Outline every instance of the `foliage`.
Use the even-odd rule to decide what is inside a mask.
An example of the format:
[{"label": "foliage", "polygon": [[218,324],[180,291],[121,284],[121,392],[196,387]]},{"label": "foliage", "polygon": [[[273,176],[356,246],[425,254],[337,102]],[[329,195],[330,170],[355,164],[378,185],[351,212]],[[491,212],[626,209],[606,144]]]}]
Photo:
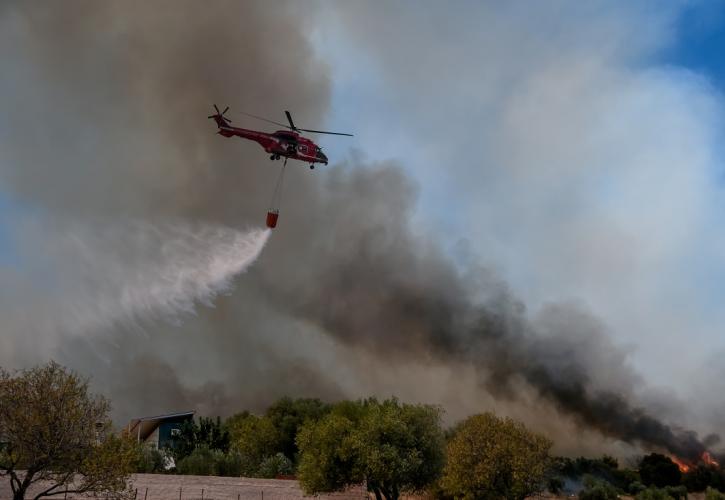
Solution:
[{"label": "foliage", "polygon": [[47,481],[46,496],[68,488],[68,492],[77,493],[89,492],[101,496],[119,496],[126,488],[128,477],[133,470],[137,458],[135,445],[131,440],[113,435],[108,415],[109,405],[104,398],[88,393],[88,382],[55,362],[13,374],[0,369],[0,441],[4,444],[0,459],[0,471],[10,476],[14,499],[23,499],[29,486],[39,481]]},{"label": "foliage", "polygon": [[243,461],[241,454],[234,450],[230,450],[225,453],[219,450],[215,450],[214,474],[219,476],[234,477],[239,477],[242,475]]},{"label": "foliage", "polygon": [[178,474],[199,475],[213,475],[215,456],[215,452],[206,446],[199,446],[188,455],[178,460],[176,464]]},{"label": "foliage", "polygon": [[579,494],[579,500],[616,500],[618,497],[618,492],[616,488],[608,482],[594,477],[595,476],[587,475],[584,479],[584,489]]},{"label": "foliage", "polygon": [[557,495],[563,490],[564,486],[564,482],[561,478],[557,477],[550,477],[548,480],[546,489],[552,494]]},{"label": "foliage", "polygon": [[315,423],[309,423],[303,426],[297,436],[297,444],[300,451],[299,463],[297,471],[301,486],[307,494],[339,490],[359,480],[356,474],[356,458],[348,443],[355,431],[356,423],[344,416],[332,413]]},{"label": "foliage", "polygon": [[267,457],[259,464],[257,476],[263,478],[275,478],[279,476],[286,476],[294,474],[294,465],[290,459],[283,453],[280,452],[275,455]]},{"label": "foliage", "polygon": [[280,451],[279,434],[273,423],[269,418],[256,416],[246,412],[229,418],[226,423],[230,436],[231,448],[240,454],[242,462],[242,473],[246,476],[252,477],[256,476],[260,464],[268,457],[275,455]]},{"label": "foliage", "polygon": [[667,486],[663,488],[650,487],[642,490],[635,496],[636,500],[686,500],[687,496],[687,489],[683,486]]},{"label": "foliage", "polygon": [[298,431],[302,425],[309,421],[316,422],[326,415],[330,410],[331,406],[317,399],[300,398],[296,399],[286,397],[277,401],[266,411],[265,415],[270,421],[278,433],[278,448],[289,460],[296,460],[298,451],[296,440]]},{"label": "foliage", "polygon": [[186,421],[181,424],[178,435],[173,438],[173,454],[178,461],[189,455],[196,449],[200,447],[205,447],[211,450],[218,450],[225,452],[229,449],[230,437],[228,430],[223,426],[219,417],[214,420],[210,418],[201,417],[198,422],[191,420]]},{"label": "foliage", "polygon": [[489,412],[470,417],[457,426],[456,433],[447,446],[447,463],[444,470],[441,485],[446,493],[457,498],[501,498],[522,499],[529,495],[542,489],[550,461],[548,452],[552,444],[550,440],[531,432],[522,424],[508,418],[502,419]]},{"label": "foliage", "polygon": [[161,473],[166,471],[170,460],[165,451],[142,444],[138,444],[136,452],[136,472],[141,473]]},{"label": "foliage", "polygon": [[709,487],[705,490],[705,500],[725,500],[725,494],[713,488]]},{"label": "foliage", "polygon": [[443,465],[443,435],[440,424],[440,408],[423,405],[400,404],[395,398],[381,402],[372,399],[355,403],[347,402],[335,406],[330,413],[317,422],[309,421],[304,425],[298,435],[297,442],[300,452],[298,475],[301,484],[306,493],[339,490],[350,484],[365,481],[378,498],[397,499],[402,492],[418,492],[430,485],[439,475]]},{"label": "foliage", "polygon": [[705,491],[709,487],[725,492],[725,471],[719,468],[704,464],[700,464],[694,467],[688,472],[683,474],[682,483],[686,486],[688,491],[695,492]]},{"label": "foliage", "polygon": [[658,487],[673,486],[680,485],[682,476],[678,466],[668,457],[657,453],[653,453],[643,457],[639,466],[639,472],[643,483],[648,486],[653,485]]},{"label": "foliage", "polygon": [[[632,491],[632,485],[640,481],[639,475],[636,471],[627,469],[620,469],[617,460],[609,456],[605,455],[601,458],[595,459],[580,457],[574,459],[563,457],[558,457],[554,459],[552,468],[555,475],[574,479],[589,475],[607,482],[611,484],[616,488],[620,490],[635,493],[640,490]],[[645,489],[643,485],[640,489]]]},{"label": "foliage", "polygon": [[629,493],[636,496],[638,494],[643,491],[647,489],[647,488],[644,484],[639,481],[634,481],[636,482],[631,483],[628,489],[627,488],[628,493]]},{"label": "foliage", "polygon": [[195,449],[192,453],[178,461],[177,466],[177,472],[181,474],[196,475],[202,475],[225,476],[237,477],[241,476],[242,460],[238,452],[232,451],[226,452],[216,449],[212,449],[205,445],[201,445]]}]

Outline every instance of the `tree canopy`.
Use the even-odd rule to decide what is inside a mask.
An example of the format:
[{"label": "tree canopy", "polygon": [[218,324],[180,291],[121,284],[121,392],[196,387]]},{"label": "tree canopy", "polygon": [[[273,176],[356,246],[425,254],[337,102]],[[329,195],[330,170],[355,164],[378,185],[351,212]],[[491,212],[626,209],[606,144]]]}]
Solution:
[{"label": "tree canopy", "polygon": [[308,493],[339,490],[350,484],[365,481],[378,499],[384,497],[389,500],[396,500],[402,492],[418,492],[433,482],[439,475],[443,465],[443,434],[440,422],[441,410],[434,406],[401,404],[395,398],[381,402],[371,399],[355,403],[347,402],[333,408],[329,414],[318,421],[305,423],[298,436],[297,442],[300,452],[298,475],[303,489]]},{"label": "tree canopy", "polygon": [[111,497],[126,489],[126,480],[133,469],[136,457],[135,446],[130,440],[113,435],[108,417],[109,403],[102,397],[90,394],[87,381],[56,363],[51,362],[46,365],[11,374],[0,368],[0,471],[9,476],[15,500],[25,499],[29,486],[42,481],[44,490],[34,497],[58,495],[66,493],[92,493]]},{"label": "tree canopy", "polygon": [[682,476],[678,466],[669,457],[656,453],[652,453],[643,457],[639,465],[639,470],[642,481],[645,485],[653,485],[658,487],[671,486],[676,486],[680,484]]},{"label": "tree canopy", "polygon": [[269,407],[265,414],[278,432],[278,442],[279,450],[291,460],[295,460],[298,450],[296,442],[296,437],[299,429],[306,421],[317,421],[330,411],[330,405],[318,399],[301,398],[295,399],[285,397],[278,400]]},{"label": "tree canopy", "polygon": [[447,461],[441,481],[441,487],[445,493],[456,498],[475,499],[522,499],[542,489],[550,461],[548,453],[552,443],[546,438],[530,431],[522,424],[507,418],[498,418],[490,412],[470,417],[457,426],[453,436],[447,446]]}]

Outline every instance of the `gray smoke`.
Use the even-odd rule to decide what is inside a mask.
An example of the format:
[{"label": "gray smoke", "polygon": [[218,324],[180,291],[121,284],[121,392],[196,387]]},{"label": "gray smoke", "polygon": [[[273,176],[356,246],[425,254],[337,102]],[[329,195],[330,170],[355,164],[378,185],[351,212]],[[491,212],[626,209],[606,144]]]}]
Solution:
[{"label": "gray smoke", "polygon": [[[278,396],[357,397],[372,391],[424,398],[459,391],[457,386],[438,381],[421,390],[414,375],[439,368],[472,373],[477,396],[493,397],[501,407],[518,404],[528,390],[582,427],[619,440],[690,456],[704,449],[695,435],[668,425],[637,404],[639,382],[622,351],[609,343],[603,327],[580,307],[558,304],[532,318],[493,273],[453,260],[440,241],[411,226],[418,189],[395,163],[370,164],[355,157],[313,173],[294,164],[288,171],[278,230],[253,268],[233,282],[222,280],[220,290],[233,290],[178,324],[152,320],[139,328],[97,322],[94,332],[59,333],[53,326],[57,304],[46,304],[38,286],[74,268],[52,244],[54,216],[76,221],[91,241],[102,237],[119,255],[73,257],[119,267],[124,274],[156,269],[158,263],[145,252],[133,253],[132,229],[116,223],[99,232],[87,217],[153,221],[173,217],[199,228],[251,228],[261,223],[280,165],[269,162],[255,144],[217,136],[207,116],[214,102],[269,116],[290,108],[300,123],[322,125],[329,98],[329,68],[315,56],[304,34],[311,19],[289,3],[233,2],[76,3],[7,3],[0,10],[0,55],[10,71],[0,73],[0,88],[7,108],[0,118],[0,188],[19,203],[18,212],[31,212],[47,230],[28,237],[18,223],[8,228],[21,258],[14,270],[2,270],[5,323],[0,364],[20,366],[54,357],[92,377],[97,388],[109,394],[119,423],[132,416],[189,408],[210,414],[262,408]],[[28,262],[38,245],[60,262],[39,272]],[[102,293],[110,284],[90,267],[84,294]],[[149,246],[161,248],[170,241],[163,234]],[[210,301],[217,291],[199,293]],[[165,299],[151,306],[163,310]]]}]

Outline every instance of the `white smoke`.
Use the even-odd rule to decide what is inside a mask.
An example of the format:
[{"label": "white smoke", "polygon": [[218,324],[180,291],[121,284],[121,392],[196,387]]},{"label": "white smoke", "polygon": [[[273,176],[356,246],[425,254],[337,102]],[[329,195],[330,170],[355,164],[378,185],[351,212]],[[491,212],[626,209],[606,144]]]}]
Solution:
[{"label": "white smoke", "polygon": [[[32,314],[16,317],[32,330],[38,329],[41,317],[52,317],[53,329],[68,333],[81,334],[119,325],[136,326],[150,320],[178,321],[185,315],[194,314],[197,303],[212,307],[215,296],[231,291],[233,278],[247,269],[257,258],[271,235],[268,229],[240,230],[219,225],[197,224],[176,220],[157,222],[106,220],[81,221],[59,222],[53,230],[48,231],[47,225],[26,227],[23,247],[32,267],[25,269],[21,286],[42,291],[43,302],[49,314]],[[21,304],[23,311],[36,310],[37,304]]]}]

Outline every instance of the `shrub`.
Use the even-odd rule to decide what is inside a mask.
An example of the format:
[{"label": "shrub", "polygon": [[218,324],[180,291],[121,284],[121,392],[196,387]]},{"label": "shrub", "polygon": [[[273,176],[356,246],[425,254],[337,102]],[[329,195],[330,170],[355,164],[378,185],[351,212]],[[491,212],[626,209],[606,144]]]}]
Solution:
[{"label": "shrub", "polygon": [[616,500],[618,497],[618,490],[606,481],[599,480],[591,476],[585,476],[584,483],[585,488],[579,493],[580,500]]},{"label": "shrub", "polygon": [[137,453],[137,460],[136,471],[139,473],[156,473],[165,472],[170,464],[169,458],[164,451],[156,448],[143,445],[139,445]]},{"label": "shrub", "polygon": [[635,496],[635,500],[673,500],[663,489],[655,488],[656,487],[651,487],[642,491]]},{"label": "shrub", "polygon": [[708,487],[705,491],[705,500],[725,500],[725,494],[711,487]]},{"label": "shrub", "polygon": [[187,456],[179,460],[176,465],[178,474],[193,475],[212,475],[214,470],[215,453],[206,446],[202,446],[195,449]]},{"label": "shrub", "polygon": [[292,475],[294,472],[294,467],[292,462],[282,453],[280,452],[272,456],[265,458],[260,464],[257,472],[258,477],[265,478],[275,478],[281,475]]}]

